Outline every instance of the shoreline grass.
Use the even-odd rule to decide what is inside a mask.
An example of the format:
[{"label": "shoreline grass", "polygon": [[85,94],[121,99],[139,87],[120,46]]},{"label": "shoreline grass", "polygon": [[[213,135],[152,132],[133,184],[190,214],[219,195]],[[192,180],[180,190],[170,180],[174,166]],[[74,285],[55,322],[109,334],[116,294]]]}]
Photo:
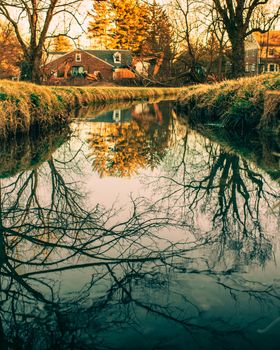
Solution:
[{"label": "shoreline grass", "polygon": [[40,86],[29,83],[2,80],[0,83],[0,111],[1,115],[0,124],[0,136],[3,137],[13,134],[22,133],[28,133],[32,127],[38,127],[41,129],[48,128],[54,125],[63,125],[68,124],[75,115],[76,109],[86,106],[110,103],[127,102],[131,102],[136,100],[143,101],[149,101],[159,99],[173,99],[177,98],[182,89],[178,88],[156,88],[112,87],[58,87]]},{"label": "shoreline grass", "polygon": [[[266,74],[259,76],[226,81],[214,84],[202,84],[194,86],[184,90],[180,95],[176,103],[178,110],[186,115],[190,123],[196,124],[217,123],[227,129],[232,129],[242,131],[260,128],[278,133],[280,132],[279,121],[278,117],[280,104],[278,103],[280,99],[280,74]],[[273,100],[268,96],[271,94],[275,94]]]}]

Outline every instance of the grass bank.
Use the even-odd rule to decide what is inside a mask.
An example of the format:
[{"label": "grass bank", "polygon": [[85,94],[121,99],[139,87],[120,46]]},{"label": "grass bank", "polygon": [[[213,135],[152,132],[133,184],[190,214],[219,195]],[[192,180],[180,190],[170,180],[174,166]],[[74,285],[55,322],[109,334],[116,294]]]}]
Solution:
[{"label": "grass bank", "polygon": [[54,125],[61,125],[66,124],[75,116],[75,112],[81,107],[91,105],[103,105],[107,103],[128,102],[138,100],[145,100],[149,101],[157,99],[172,99],[178,97],[181,90],[177,88],[155,88],[99,87],[49,87],[20,82],[14,82],[2,80],[0,83],[0,111],[1,115],[0,122],[0,136],[6,136],[10,134],[23,133],[29,132],[32,127],[48,128]]},{"label": "grass bank", "polygon": [[280,131],[279,121],[280,105],[280,74],[267,74],[249,78],[243,78],[236,80],[231,80],[209,85],[203,84],[194,86],[184,90],[180,95],[177,101],[177,108],[188,117],[190,123],[217,123],[228,129],[242,130],[260,128],[279,133]]}]

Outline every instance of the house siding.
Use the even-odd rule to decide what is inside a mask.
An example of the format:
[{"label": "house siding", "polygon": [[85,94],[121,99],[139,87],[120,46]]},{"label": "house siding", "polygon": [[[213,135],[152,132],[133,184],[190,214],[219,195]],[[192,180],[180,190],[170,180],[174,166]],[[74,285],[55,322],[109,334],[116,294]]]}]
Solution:
[{"label": "house siding", "polygon": [[[62,56],[47,64],[44,68],[45,73],[49,78],[52,74],[52,72],[57,72],[63,75],[64,67],[66,63],[71,66],[70,71],[75,67],[83,67],[85,71],[89,74],[93,74],[97,71],[100,71],[102,76],[103,80],[108,81],[113,81],[113,67],[109,64],[91,55],[86,52],[79,50],[74,51]],[[76,61],[76,54],[81,55],[81,61]]]},{"label": "house siding", "polygon": [[259,47],[253,36],[251,36],[246,40],[245,45],[245,73],[247,76],[251,76],[255,75],[259,73]]},{"label": "house siding", "polygon": [[[275,72],[280,71],[280,31],[271,31],[265,34],[255,33],[248,38],[245,43],[245,61],[246,75],[252,75],[261,73],[269,71],[270,72]],[[254,73],[251,69],[256,63],[257,70]]]}]

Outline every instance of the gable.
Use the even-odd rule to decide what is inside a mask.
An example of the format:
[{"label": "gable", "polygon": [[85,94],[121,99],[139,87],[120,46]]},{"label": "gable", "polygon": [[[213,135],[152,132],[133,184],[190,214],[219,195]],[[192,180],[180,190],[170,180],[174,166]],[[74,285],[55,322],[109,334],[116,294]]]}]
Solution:
[{"label": "gable", "polygon": [[[114,67],[118,68],[131,66],[132,62],[132,55],[130,51],[128,50],[86,50],[86,52],[98,58]],[[118,52],[121,56],[121,62],[115,62],[114,57]]]},{"label": "gable", "polygon": [[259,47],[259,45],[257,41],[254,37],[255,36],[251,35],[247,37],[245,41],[245,48],[246,52],[248,49],[248,51],[253,50],[257,50]]},{"label": "gable", "polygon": [[[64,53],[66,52],[52,52],[50,53],[45,66],[47,66],[50,64],[55,64],[59,62],[72,59],[71,63],[75,63],[75,55],[77,54],[86,55],[90,57],[94,58],[113,68],[126,68],[132,66],[132,55],[130,51],[126,50],[75,50],[70,52]],[[118,63],[115,58],[116,54],[120,54],[121,59]]]},{"label": "gable", "polygon": [[[82,50],[76,50],[66,53],[50,53],[50,55],[51,59],[47,61],[46,66],[45,64],[46,69],[49,66],[58,65],[64,62],[68,62],[72,65],[83,65],[83,61],[86,60],[86,61],[94,59],[100,61],[104,65],[108,66],[108,68],[112,69],[113,65],[112,65],[108,62],[105,61],[94,55],[93,55],[86,51]],[[76,58],[76,54],[81,55],[81,61],[77,61]],[[87,56],[86,58],[85,60],[85,56]]]}]

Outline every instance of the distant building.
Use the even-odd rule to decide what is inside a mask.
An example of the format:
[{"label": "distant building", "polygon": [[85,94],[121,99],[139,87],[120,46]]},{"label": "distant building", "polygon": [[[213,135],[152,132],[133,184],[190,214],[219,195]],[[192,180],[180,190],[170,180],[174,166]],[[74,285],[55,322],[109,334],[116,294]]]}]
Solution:
[{"label": "distant building", "polygon": [[84,50],[79,49],[69,52],[53,52],[49,55],[46,63],[44,67],[45,81],[53,83],[58,82],[72,84],[76,83],[80,84],[88,84],[94,81],[110,81],[124,79],[134,78],[135,74],[131,71],[132,59],[131,51],[125,50]]},{"label": "distant building", "polygon": [[280,72],[280,30],[272,30],[268,32],[263,34],[259,33],[255,33],[250,36],[246,39],[245,46],[245,67],[246,75],[254,75],[266,72]]}]

